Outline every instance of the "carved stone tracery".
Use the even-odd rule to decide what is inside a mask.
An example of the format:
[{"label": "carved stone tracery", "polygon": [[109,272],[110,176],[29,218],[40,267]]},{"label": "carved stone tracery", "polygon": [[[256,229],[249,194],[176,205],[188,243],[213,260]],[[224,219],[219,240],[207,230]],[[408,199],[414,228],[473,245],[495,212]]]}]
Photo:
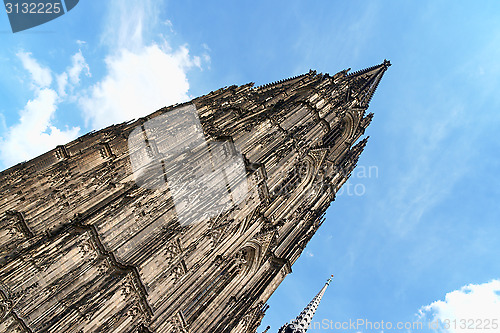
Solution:
[{"label": "carved stone tracery", "polygon": [[[43,319],[33,321],[33,327],[40,331],[73,326],[71,314],[77,314],[86,330],[154,332],[254,332],[266,309],[265,302],[287,274],[291,273],[291,266],[324,220],[324,212],[354,168],[366,142],[351,147],[371,121],[371,115],[365,116],[366,105],[388,64],[383,64],[352,75],[344,71],[332,76],[313,72],[254,89],[252,84],[220,89],[190,102],[197,109],[204,136],[211,143],[228,141],[231,145],[219,145],[222,160],[233,157],[238,150],[242,154],[249,195],[229,208],[212,215],[207,212],[213,207],[200,205],[204,217],[197,223],[183,225],[168,184],[167,170],[178,168],[188,171],[182,180],[184,184],[197,168],[191,163],[177,163],[173,156],[161,156],[163,135],[172,135],[185,124],[180,121],[171,123],[165,133],[158,127],[146,129],[147,122],[187,104],[164,108],[144,118],[93,132],[30,161],[0,173],[0,198],[8,198],[0,203],[0,228],[4,229],[0,273],[0,285],[15,291],[0,303],[0,315],[7,313],[25,331],[22,321],[14,318],[17,308],[27,319],[33,312],[29,305],[19,301],[37,294],[43,307],[54,299],[65,309],[56,316],[43,309]],[[128,142],[129,135],[137,128],[148,135],[145,158],[157,161],[162,158],[164,188],[143,188],[133,181]],[[25,267],[17,272],[26,282],[34,272],[47,277],[54,271],[59,275],[52,281],[39,281],[18,287],[10,275],[16,267]],[[202,201],[200,197],[187,192],[186,201],[194,206]],[[201,156],[196,147],[188,147],[189,154]],[[108,311],[100,319],[102,323],[95,323],[99,311]],[[145,169],[145,177],[155,178],[150,169]],[[120,327],[125,321],[130,322],[131,327]],[[214,154],[215,148],[206,153]]]}]

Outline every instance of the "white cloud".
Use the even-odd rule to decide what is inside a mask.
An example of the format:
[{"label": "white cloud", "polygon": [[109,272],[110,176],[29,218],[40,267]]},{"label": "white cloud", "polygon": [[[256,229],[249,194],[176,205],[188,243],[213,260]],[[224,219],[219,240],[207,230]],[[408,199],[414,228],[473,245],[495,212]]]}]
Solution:
[{"label": "white cloud", "polygon": [[[444,328],[442,323],[439,328],[438,332],[454,333],[468,333],[489,331],[496,332],[500,332],[500,280],[494,280],[483,284],[470,284],[452,292],[446,294],[444,301],[439,300],[421,308],[418,315],[421,320],[425,320],[425,322],[438,320],[442,322],[450,324],[448,328]],[[497,329],[492,324],[494,319],[496,319]],[[486,327],[486,320],[490,322],[488,330]],[[463,326],[463,320],[465,320],[465,326]],[[470,329],[466,329],[470,324]]]},{"label": "white cloud", "polygon": [[58,92],[59,95],[62,96],[66,95],[66,89],[68,82],[68,73],[66,72],[61,73],[61,74],[56,76],[56,80]]},{"label": "white cloud", "polygon": [[91,123],[92,128],[101,128],[111,124],[129,120],[149,114],[162,107],[188,100],[189,84],[186,75],[186,70],[195,65],[186,48],[182,46],[176,53],[168,53],[158,45],[154,44],[136,53],[124,49],[119,56],[112,56],[106,59],[107,73],[103,80],[91,87],[89,95],[81,98],[80,103],[85,115],[86,121]]},{"label": "white cloud", "polygon": [[19,52],[17,55],[22,62],[24,68],[31,74],[32,80],[33,88],[41,88],[50,86],[52,82],[52,77],[51,73],[49,69],[40,65],[31,55],[31,53],[25,52]]},{"label": "white cloud", "polygon": [[73,139],[78,135],[79,129],[77,126],[70,129],[61,130],[52,125],[51,121],[57,109],[58,97],[57,93],[53,90],[48,88],[43,88],[36,92],[35,98],[29,101],[20,113],[19,122],[8,129],[5,137],[0,140],[0,159],[6,167],[22,161],[27,160],[55,147],[59,144],[63,144]]},{"label": "white cloud", "polygon": [[34,95],[19,113],[18,123],[6,128],[0,142],[0,160],[4,167],[8,167],[19,162],[32,158],[51,149],[60,144],[64,144],[78,136],[80,128],[76,127],[61,129],[54,126],[53,122],[58,105],[65,95],[65,88],[68,84],[68,77],[73,84],[78,84],[80,72],[86,68],[84,59],[80,52],[73,56],[73,66],[68,71],[56,76],[57,91],[51,88],[53,75],[49,68],[41,66],[35,58],[29,53],[19,52],[18,56],[22,63],[25,70],[29,72],[31,76],[30,86],[34,91]]},{"label": "white cloud", "polygon": [[163,24],[168,27],[171,33],[174,33],[173,26],[172,22],[171,21],[167,19],[167,20],[164,21]]},{"label": "white cloud", "polygon": [[149,114],[162,107],[189,100],[188,90],[189,86],[187,75],[188,70],[194,67],[201,68],[203,62],[209,62],[208,54],[201,56],[191,56],[187,44],[173,50],[160,33],[161,42],[156,42],[149,37],[157,26],[161,27],[165,22],[158,19],[159,3],[151,0],[138,2],[123,2],[111,1],[107,23],[101,40],[110,48],[110,53],[105,59],[107,72],[101,80],[88,89],[87,93],[80,97],[79,102],[84,114],[86,124],[97,130],[111,124],[126,121]]},{"label": "white cloud", "polygon": [[[91,77],[90,69],[80,49],[79,51],[72,56],[72,65],[64,72],[56,76],[56,78],[58,93],[61,97],[67,95],[66,89],[69,87],[70,91],[70,95],[72,95],[74,87],[78,86],[80,83],[80,77],[83,72],[87,77]],[[73,96],[70,97],[73,98]]]},{"label": "white cloud", "polygon": [[72,56],[72,65],[68,70],[68,72],[69,78],[72,84],[77,85],[80,83],[80,76],[82,72],[88,77],[92,76],[91,75],[89,67],[80,49],[77,53]]}]

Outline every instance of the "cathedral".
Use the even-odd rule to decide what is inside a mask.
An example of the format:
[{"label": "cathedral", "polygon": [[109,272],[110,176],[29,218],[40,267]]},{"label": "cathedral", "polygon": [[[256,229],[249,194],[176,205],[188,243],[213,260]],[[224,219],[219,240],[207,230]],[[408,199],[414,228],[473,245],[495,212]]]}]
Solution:
[{"label": "cathedral", "polygon": [[[0,173],[0,332],[108,332],[119,333],[256,332],[268,307],[266,302],[287,275],[309,241],[324,221],[324,214],[353,170],[367,142],[363,136],[373,117],[366,109],[390,62],[385,60],[382,64],[351,73],[347,69],[334,75],[311,72],[255,88],[253,83],[222,88],[186,103],[163,108],[145,117],[94,131],[31,160],[14,166]],[[300,318],[279,332],[306,332],[299,324],[316,309],[329,281]]]}]

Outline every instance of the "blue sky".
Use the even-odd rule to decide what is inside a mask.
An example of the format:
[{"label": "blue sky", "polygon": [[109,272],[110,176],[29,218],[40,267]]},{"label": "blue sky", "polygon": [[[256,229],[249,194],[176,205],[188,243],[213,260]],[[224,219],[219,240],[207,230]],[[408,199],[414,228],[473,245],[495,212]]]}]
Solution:
[{"label": "blue sky", "polygon": [[[359,318],[375,322],[415,321],[420,316],[425,319],[500,319],[500,271],[499,176],[500,162],[498,132],[500,125],[500,5],[497,1],[293,1],[253,2],[222,1],[215,3],[188,1],[109,1],[104,5],[99,1],[83,1],[66,15],[28,31],[12,34],[6,14],[0,15],[0,169],[33,157],[93,129],[145,115],[160,107],[187,100],[227,85],[255,82],[262,84],[313,70],[332,74],[348,67],[357,70],[380,63],[386,58],[392,61],[369,107],[376,116],[367,131],[371,138],[350,181],[351,193],[345,188],[327,212],[327,219],[289,275],[269,301],[270,307],[260,330],[270,324],[274,333],[283,323],[296,316],[319,290],[330,274],[336,275],[315,317],[341,322]],[[361,329],[344,331],[379,332]],[[458,328],[442,332],[462,332]]]}]

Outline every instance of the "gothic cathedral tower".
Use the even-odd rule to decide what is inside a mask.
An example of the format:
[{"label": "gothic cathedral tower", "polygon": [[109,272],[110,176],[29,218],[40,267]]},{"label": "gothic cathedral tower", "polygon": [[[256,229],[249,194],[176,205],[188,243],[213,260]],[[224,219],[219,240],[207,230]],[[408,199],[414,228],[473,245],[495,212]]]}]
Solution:
[{"label": "gothic cathedral tower", "polygon": [[354,168],[368,139],[359,140],[374,115],[366,112],[371,98],[390,62],[349,74],[346,70],[333,75],[309,73],[259,87],[250,84],[220,89],[181,105],[161,109],[146,117],[89,133],[67,144],[0,173],[0,332],[235,332],[255,332],[267,308],[266,301],[283,280],[323,221],[323,215]]}]

